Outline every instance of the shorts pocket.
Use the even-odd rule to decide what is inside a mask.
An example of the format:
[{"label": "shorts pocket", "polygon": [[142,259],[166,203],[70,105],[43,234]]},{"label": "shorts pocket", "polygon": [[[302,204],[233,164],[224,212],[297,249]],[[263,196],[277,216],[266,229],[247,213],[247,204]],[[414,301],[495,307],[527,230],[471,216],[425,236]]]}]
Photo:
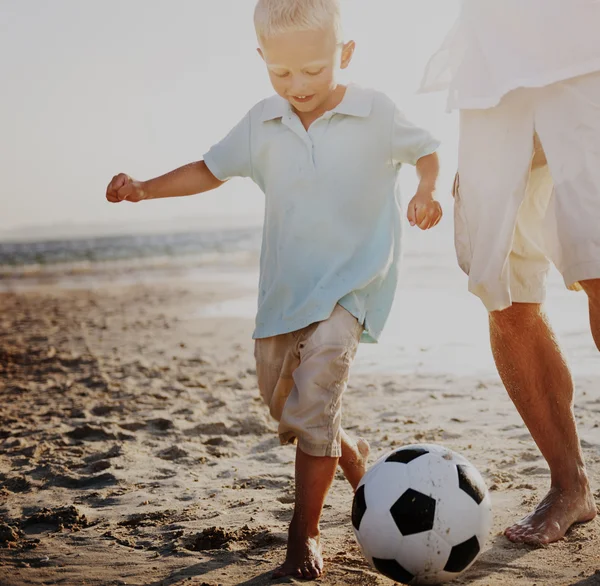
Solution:
[{"label": "shorts pocket", "polygon": [[454,241],[456,254],[458,263],[461,269],[468,275],[470,271],[470,267],[472,259],[472,251],[468,227],[466,212],[464,208],[464,203],[461,197],[459,174],[457,173],[455,177],[452,194],[454,198]]}]

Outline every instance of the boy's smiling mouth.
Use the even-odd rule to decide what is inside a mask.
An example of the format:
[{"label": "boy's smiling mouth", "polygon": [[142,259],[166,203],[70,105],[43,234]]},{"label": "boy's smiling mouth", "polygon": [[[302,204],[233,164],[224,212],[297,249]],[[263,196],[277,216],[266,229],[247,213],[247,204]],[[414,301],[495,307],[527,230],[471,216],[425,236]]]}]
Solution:
[{"label": "boy's smiling mouth", "polygon": [[292,99],[297,102],[304,103],[305,103],[311,100],[314,96],[315,95],[305,95],[303,96],[292,96]]}]

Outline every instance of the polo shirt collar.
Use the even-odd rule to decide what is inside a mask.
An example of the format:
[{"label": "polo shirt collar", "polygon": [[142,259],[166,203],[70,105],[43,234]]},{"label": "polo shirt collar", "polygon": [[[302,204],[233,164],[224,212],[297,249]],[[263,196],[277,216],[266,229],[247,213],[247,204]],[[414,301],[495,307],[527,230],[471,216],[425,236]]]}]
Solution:
[{"label": "polo shirt collar", "polygon": [[[337,106],[323,115],[323,117],[329,117],[334,114],[339,114],[358,117],[368,117],[372,111],[373,96],[371,92],[354,84],[348,84],[343,100]],[[276,95],[267,99],[264,104],[261,120],[263,122],[285,117],[292,114],[292,110],[289,102],[278,95]]]}]

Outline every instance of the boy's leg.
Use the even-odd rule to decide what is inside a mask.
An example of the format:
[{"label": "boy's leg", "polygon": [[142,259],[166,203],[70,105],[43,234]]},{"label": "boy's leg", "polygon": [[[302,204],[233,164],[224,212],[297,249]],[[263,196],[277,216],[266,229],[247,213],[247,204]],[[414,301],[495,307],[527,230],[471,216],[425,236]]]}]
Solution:
[{"label": "boy's leg", "polygon": [[274,578],[290,574],[309,579],[320,577],[323,567],[323,563],[320,545],[319,522],[325,499],[333,480],[338,462],[347,479],[355,490],[364,474],[369,452],[369,444],[361,437],[355,442],[342,429],[342,455],[339,459],[334,457],[317,457],[306,454],[297,447],[296,464],[295,512],[289,530],[288,555],[285,563],[274,573]]},{"label": "boy's leg", "polygon": [[294,514],[289,529],[287,555],[284,564],[274,572],[273,577],[276,578],[288,575],[300,577],[307,579],[316,579],[321,575],[323,568],[323,561],[321,552],[319,523],[325,499],[333,480],[338,462],[338,457],[314,456],[305,453],[298,447],[296,451],[296,462],[295,466],[296,478]]},{"label": "boy's leg", "polygon": [[365,472],[369,451],[369,444],[362,437],[355,442],[342,429],[342,455],[339,459],[334,457],[316,457],[306,454],[297,447],[296,466],[295,512],[289,529],[288,554],[284,563],[272,576],[277,577],[292,575],[305,578],[317,578],[322,574],[323,563],[320,545],[319,522],[325,498],[333,480],[338,462],[354,491]]},{"label": "boy's leg", "polygon": [[339,460],[339,464],[346,478],[355,492],[360,481],[365,473],[370,449],[368,442],[363,438],[359,438],[356,442],[342,429],[341,434],[342,450],[342,454]]},{"label": "boy's leg", "polygon": [[[325,499],[334,477],[340,458],[351,476],[351,482],[356,484],[360,467],[359,448],[341,430],[341,398],[346,387],[350,365],[355,355],[362,328],[354,317],[341,307],[337,305],[330,318],[309,329],[298,340],[299,364],[293,373],[294,385],[285,403],[281,416],[280,433],[285,437],[295,437],[298,441],[296,456],[296,498],[293,518],[290,525],[288,547],[285,563],[275,572],[274,577],[289,575],[312,579],[320,577],[323,566],[320,544],[319,522]],[[344,443],[347,449],[344,457]]]}]

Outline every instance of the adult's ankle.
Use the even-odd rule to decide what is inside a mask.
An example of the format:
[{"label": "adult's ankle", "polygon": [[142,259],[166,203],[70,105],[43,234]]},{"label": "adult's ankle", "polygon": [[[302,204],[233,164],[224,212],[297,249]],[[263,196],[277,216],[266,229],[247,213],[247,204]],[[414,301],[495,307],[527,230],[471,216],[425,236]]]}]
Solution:
[{"label": "adult's ankle", "polygon": [[556,490],[563,492],[574,493],[582,493],[582,494],[590,492],[590,487],[589,480],[586,469],[584,465],[577,465],[575,468],[569,471],[562,471],[551,476],[551,487]]}]

